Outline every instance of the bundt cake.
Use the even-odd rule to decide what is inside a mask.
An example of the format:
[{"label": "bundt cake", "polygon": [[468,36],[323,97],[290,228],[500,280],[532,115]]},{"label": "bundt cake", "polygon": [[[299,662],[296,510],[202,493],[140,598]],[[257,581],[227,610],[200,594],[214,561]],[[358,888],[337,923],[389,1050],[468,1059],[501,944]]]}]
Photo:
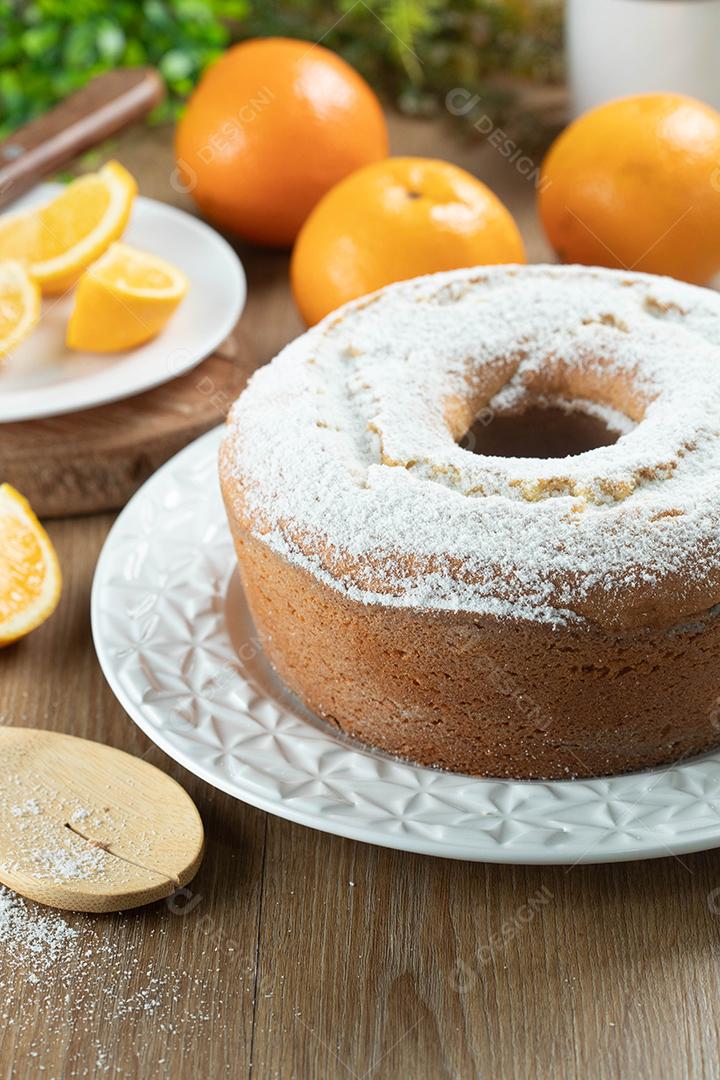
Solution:
[{"label": "bundt cake", "polygon": [[649,275],[574,267],[531,266],[465,269],[393,285],[338,310],[291,344],[255,376],[232,409],[221,451],[221,483],[247,600],[269,659],[285,682],[310,709],[370,745],[424,764],[471,774],[525,778],[585,777],[653,767],[720,745],[720,294]]}]

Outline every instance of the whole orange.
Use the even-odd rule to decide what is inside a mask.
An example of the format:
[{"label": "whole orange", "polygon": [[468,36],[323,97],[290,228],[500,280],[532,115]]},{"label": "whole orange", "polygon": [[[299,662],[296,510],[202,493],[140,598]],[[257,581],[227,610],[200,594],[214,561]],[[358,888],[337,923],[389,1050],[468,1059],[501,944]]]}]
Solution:
[{"label": "whole orange", "polygon": [[191,98],[176,131],[176,154],[180,181],[192,194],[203,214],[220,226],[256,243],[282,246],[291,244],[308,213],[327,190],[355,169],[388,155],[387,129],[379,101],[364,79],[340,57],[319,45],[282,38],[254,39],[231,48],[207,71]]},{"label": "whole orange", "polygon": [[523,244],[515,222],[501,201],[480,181],[458,166],[440,160],[396,157],[369,165],[339,183],[320,201],[301,230],[292,255],[291,276],[295,300],[307,324],[315,323],[339,305],[393,282],[434,272],[481,264],[526,262]]},{"label": "whole orange", "polygon": [[540,216],[550,242],[563,261],[666,274],[702,285],[720,269],[720,113],[695,99],[671,93],[657,93],[618,99],[590,111],[571,124],[556,140],[543,163],[539,199]]}]

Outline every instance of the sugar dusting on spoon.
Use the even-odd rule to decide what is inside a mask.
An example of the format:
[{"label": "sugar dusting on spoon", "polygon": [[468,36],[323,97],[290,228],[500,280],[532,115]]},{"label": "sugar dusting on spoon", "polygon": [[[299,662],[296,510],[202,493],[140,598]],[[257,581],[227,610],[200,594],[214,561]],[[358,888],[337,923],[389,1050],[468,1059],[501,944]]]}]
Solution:
[{"label": "sugar dusting on spoon", "polygon": [[0,728],[0,748],[6,772],[0,798],[0,881],[22,895],[48,905],[70,910],[95,911],[123,910],[165,897],[192,879],[202,859],[204,840],[202,823],[192,800],[174,780],[147,763],[118,750],[65,735],[17,728]]}]

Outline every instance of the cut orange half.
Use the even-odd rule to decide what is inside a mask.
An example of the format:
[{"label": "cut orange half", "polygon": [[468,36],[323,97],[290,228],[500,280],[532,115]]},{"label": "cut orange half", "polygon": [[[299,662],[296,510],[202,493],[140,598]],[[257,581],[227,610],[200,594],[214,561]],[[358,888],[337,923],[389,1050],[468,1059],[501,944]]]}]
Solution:
[{"label": "cut orange half", "polygon": [[29,504],[13,487],[6,483],[0,486],[0,646],[8,645],[35,629],[51,615],[57,605],[61,591],[61,573],[56,553],[48,536],[38,521]]},{"label": "cut orange half", "polygon": [[74,307],[68,325],[66,341],[70,348],[95,352],[109,352],[130,349],[151,339],[162,330],[187,292],[189,282],[182,272],[162,259],[120,243],[114,243],[106,254],[83,274],[77,288]]},{"label": "cut orange half", "polygon": [[26,338],[39,319],[40,311],[40,292],[37,285],[31,280],[22,264],[12,260],[0,261],[0,367],[10,351]]},{"label": "cut orange half", "polygon": [[122,235],[128,220],[137,188],[134,177],[118,163],[111,161],[98,172],[81,177],[69,184],[65,190],[45,206],[0,218],[0,259],[6,258],[21,261],[46,294],[62,292],[76,281],[81,272],[104,253],[112,242]]}]

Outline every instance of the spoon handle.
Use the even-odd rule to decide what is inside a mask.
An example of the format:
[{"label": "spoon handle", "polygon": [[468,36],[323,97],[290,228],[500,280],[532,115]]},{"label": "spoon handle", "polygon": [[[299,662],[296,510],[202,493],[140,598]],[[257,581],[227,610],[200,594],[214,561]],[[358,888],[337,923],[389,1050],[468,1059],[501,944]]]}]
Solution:
[{"label": "spoon handle", "polygon": [[43,177],[53,172],[76,156],[149,112],[162,98],[164,91],[162,80],[156,70],[149,66],[115,70],[98,76],[42,116],[21,127],[0,144],[0,207],[6,206]]}]

